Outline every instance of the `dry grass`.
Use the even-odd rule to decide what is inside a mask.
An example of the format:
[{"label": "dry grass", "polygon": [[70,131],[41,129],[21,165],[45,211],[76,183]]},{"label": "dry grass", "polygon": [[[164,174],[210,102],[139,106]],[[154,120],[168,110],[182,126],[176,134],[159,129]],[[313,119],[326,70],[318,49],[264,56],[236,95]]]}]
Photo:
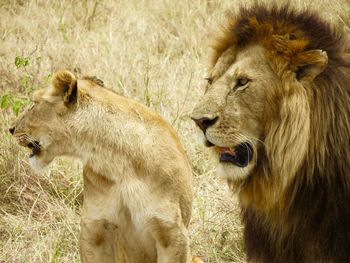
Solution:
[{"label": "dry grass", "polygon": [[[78,75],[93,74],[104,80],[106,85],[125,95],[136,99],[156,110],[172,124],[178,132],[193,164],[195,178],[194,185],[196,194],[191,227],[192,251],[208,262],[244,262],[243,246],[237,204],[228,192],[224,182],[214,176],[210,159],[198,138],[196,130],[188,115],[201,91],[205,69],[207,39],[216,22],[221,20],[227,8],[235,8],[239,0],[225,1],[195,0],[191,1],[153,0],[130,0],[108,1],[101,0],[71,1],[54,1],[36,0],[20,1],[2,0],[0,6],[0,95],[9,93],[18,98],[27,97],[35,89],[47,86],[50,75],[55,70],[65,68],[72,70]],[[78,162],[60,158],[42,175],[36,174],[29,168],[26,157],[7,132],[10,122],[16,117],[11,109],[0,111],[0,262],[80,262],[78,252],[79,212],[82,204],[81,191],[81,168]],[[350,11],[348,0],[341,3],[329,5],[318,11],[328,14],[328,10]],[[327,15],[327,19],[340,21],[340,26],[349,25],[349,16]],[[29,59],[29,66],[16,69],[15,56]],[[294,3],[305,8],[305,0]]]}]

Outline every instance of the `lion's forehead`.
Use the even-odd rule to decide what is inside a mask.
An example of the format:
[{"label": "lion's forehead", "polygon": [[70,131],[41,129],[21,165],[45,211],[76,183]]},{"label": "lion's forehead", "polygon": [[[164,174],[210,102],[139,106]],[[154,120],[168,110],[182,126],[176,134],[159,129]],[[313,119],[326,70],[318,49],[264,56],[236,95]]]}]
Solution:
[{"label": "lion's forehead", "polygon": [[219,59],[216,64],[210,72],[211,77],[214,79],[218,79],[222,77],[226,79],[228,83],[234,78],[246,77],[253,79],[259,77],[263,77],[262,75],[270,72],[273,73],[268,60],[266,56],[266,49],[260,45],[254,45],[240,50],[235,54],[231,52],[225,53]]}]

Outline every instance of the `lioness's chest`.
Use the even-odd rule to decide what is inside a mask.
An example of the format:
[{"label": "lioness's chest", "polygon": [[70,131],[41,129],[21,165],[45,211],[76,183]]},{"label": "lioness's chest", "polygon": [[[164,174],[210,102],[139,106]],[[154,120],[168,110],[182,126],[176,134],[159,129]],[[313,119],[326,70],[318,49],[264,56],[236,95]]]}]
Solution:
[{"label": "lioness's chest", "polygon": [[84,201],[82,217],[94,220],[105,220],[117,228],[115,239],[123,243],[127,254],[131,253],[133,258],[137,258],[136,262],[142,258],[142,262],[148,262],[144,259],[156,257],[155,241],[147,233],[146,224],[147,226],[147,214],[152,214],[152,195],[148,190],[148,186],[143,182],[134,178],[126,178],[113,182],[101,177],[100,179],[100,175],[84,168]]}]

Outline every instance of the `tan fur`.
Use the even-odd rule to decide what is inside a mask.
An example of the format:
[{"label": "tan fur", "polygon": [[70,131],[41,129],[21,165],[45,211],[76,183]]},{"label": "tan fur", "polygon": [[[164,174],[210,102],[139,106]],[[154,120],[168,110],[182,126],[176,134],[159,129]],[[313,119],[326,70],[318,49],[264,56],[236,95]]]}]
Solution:
[{"label": "tan fur", "polygon": [[81,219],[80,247],[82,263],[128,262],[132,263],[149,262],[191,262],[187,229],[190,220],[192,199],[191,178],[191,168],[185,153],[173,129],[159,115],[133,100],[120,96],[105,88],[93,78],[76,79],[72,73],[65,71],[60,71],[54,74],[51,88],[37,91],[34,95],[34,104],[17,119],[14,128],[14,135],[24,147],[36,141],[40,144],[40,153],[29,159],[34,168],[44,168],[57,156],[68,155],[79,159],[83,162],[84,196],[84,203]]}]

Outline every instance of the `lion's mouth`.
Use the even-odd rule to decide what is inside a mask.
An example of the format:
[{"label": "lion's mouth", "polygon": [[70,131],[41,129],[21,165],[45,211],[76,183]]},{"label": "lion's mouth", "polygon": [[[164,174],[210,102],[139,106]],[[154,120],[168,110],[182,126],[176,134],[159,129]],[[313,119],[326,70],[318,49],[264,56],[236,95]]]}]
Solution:
[{"label": "lion's mouth", "polygon": [[237,146],[232,148],[226,147],[216,147],[216,149],[219,154],[219,161],[222,163],[231,163],[239,167],[246,167],[252,159],[253,155],[253,149],[250,143],[242,143]]},{"label": "lion's mouth", "polygon": [[28,148],[31,149],[32,152],[30,153],[29,158],[33,157],[39,154],[41,149],[40,144],[38,141],[33,141],[35,142],[29,142],[27,145]]}]

